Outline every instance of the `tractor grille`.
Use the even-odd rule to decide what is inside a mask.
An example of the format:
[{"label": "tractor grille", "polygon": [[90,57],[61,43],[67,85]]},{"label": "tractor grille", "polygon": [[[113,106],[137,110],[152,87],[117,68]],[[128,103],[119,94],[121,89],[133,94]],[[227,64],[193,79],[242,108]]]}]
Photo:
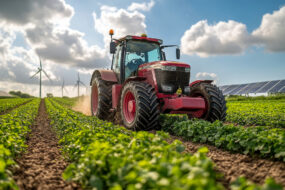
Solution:
[{"label": "tractor grille", "polygon": [[[176,92],[178,88],[181,88],[183,92],[184,91],[184,87],[189,85],[190,76],[190,72],[185,72],[185,68],[183,67],[177,67],[176,71],[167,71],[159,69],[155,69],[155,73],[158,87],[159,92],[163,93],[172,94]],[[162,87],[162,85],[171,86],[173,90],[170,92],[163,92]]]}]

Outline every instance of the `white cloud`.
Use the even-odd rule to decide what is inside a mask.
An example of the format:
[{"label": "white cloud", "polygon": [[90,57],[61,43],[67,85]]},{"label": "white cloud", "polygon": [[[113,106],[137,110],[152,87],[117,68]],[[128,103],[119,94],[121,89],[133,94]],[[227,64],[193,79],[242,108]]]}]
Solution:
[{"label": "white cloud", "polygon": [[132,3],[127,9],[127,10],[132,11],[139,10],[146,11],[150,11],[151,9],[155,4],[156,3],[152,0],[148,3],[144,2],[145,3]]},{"label": "white cloud", "polygon": [[[61,77],[67,78],[66,83],[74,79],[70,76],[77,76],[76,67],[88,74],[83,74],[89,79],[91,70],[100,67],[106,67],[110,62],[105,50],[95,45],[90,46],[84,39],[84,33],[74,30],[69,27],[71,18],[74,14],[74,10],[70,5],[66,4],[64,0],[54,0],[48,1],[40,0],[38,1],[28,0],[14,2],[6,1],[0,1],[0,81],[7,83],[21,83],[26,85],[31,84],[38,84],[38,76],[30,80],[30,76],[36,72],[39,62],[39,55],[42,59],[44,68],[54,83],[51,84],[45,75],[42,77],[44,85],[61,85]],[[18,34],[22,35],[27,45],[27,49],[13,45]],[[84,80],[86,84],[90,80]],[[64,70],[68,72],[60,72]]]},{"label": "white cloud", "polygon": [[182,53],[191,55],[196,54],[202,57],[206,57],[211,55],[230,54],[238,54],[242,53],[247,46],[250,41],[250,37],[244,24],[236,22],[231,20],[227,22],[219,22],[214,25],[209,25],[206,19],[191,26],[190,29],[185,32],[181,39],[181,47]]},{"label": "white cloud", "polygon": [[265,47],[268,51],[275,52],[285,51],[285,6],[276,11],[275,11],[271,14],[265,14],[262,19],[262,21],[260,27],[255,30],[252,34],[255,39],[257,43]]},{"label": "white cloud", "polygon": [[74,12],[73,8],[70,5],[66,4],[64,0],[48,0],[50,1],[42,0],[36,0],[38,1],[30,0],[22,0],[20,1],[0,1],[0,16],[1,20],[0,22],[4,22],[5,24],[12,25],[17,25],[21,26],[30,24],[34,25],[35,24],[41,24],[42,21],[51,21],[60,23],[64,20],[69,23],[69,19],[73,16]]},{"label": "white cloud", "polygon": [[82,68],[91,69],[103,67],[107,67],[110,62],[106,54],[105,50],[95,45],[89,46],[83,38],[84,34],[78,31],[67,28],[60,28],[52,27],[48,24],[42,26],[29,29],[26,30],[26,35],[28,42],[34,49],[38,55],[44,58],[55,62],[59,64],[66,64],[72,66],[76,66]]},{"label": "white cloud", "polygon": [[247,29],[245,24],[230,20],[231,21],[225,22],[219,22],[210,26],[206,20],[200,21],[193,25],[187,30],[185,32],[181,39],[181,47],[182,53],[186,54],[191,55],[195,54],[201,57],[206,57],[214,55],[229,55],[240,54],[244,52],[248,47],[256,45],[265,47],[266,50],[273,52],[278,52],[285,51],[285,40],[284,36],[285,32],[285,5],[277,11],[275,11],[271,14],[265,14],[262,19],[261,25],[255,30],[251,33],[248,33]]},{"label": "white cloud", "polygon": [[141,13],[136,11],[128,11],[124,9],[117,9],[116,7],[102,6],[101,9],[101,13],[99,18],[95,12],[93,13],[94,23],[95,30],[96,30],[104,36],[105,47],[108,47],[108,43],[110,42],[109,30],[114,28],[114,38],[119,38],[129,34],[130,35],[138,35],[146,32],[145,16]]},{"label": "white cloud", "polygon": [[199,72],[198,72],[195,77],[196,77],[197,80],[211,80],[215,81],[212,83],[217,84],[218,82],[218,77],[215,73]]}]

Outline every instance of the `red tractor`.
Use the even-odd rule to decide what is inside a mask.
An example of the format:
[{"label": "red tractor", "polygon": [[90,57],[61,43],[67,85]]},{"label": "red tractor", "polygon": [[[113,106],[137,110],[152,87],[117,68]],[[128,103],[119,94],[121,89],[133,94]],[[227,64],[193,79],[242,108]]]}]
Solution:
[{"label": "red tractor", "polygon": [[[140,36],[129,36],[119,39],[112,39],[113,31],[110,30],[111,39],[110,48],[110,52],[113,56],[111,70],[94,70],[90,83],[92,87],[91,96],[91,111],[93,115],[103,120],[114,117],[114,113],[119,112],[122,121],[126,128],[137,130],[150,130],[156,128],[159,124],[159,117],[160,113],[180,114],[186,114],[191,118],[200,118],[210,121],[221,120],[225,120],[226,114],[226,103],[223,95],[220,89],[212,84],[212,80],[201,80],[195,81],[189,84],[190,76],[190,65],[183,63],[171,61],[166,61],[164,49],[168,47],[172,47],[175,45],[162,45],[162,40],[159,39],[149,38],[145,35]],[[176,51],[176,58],[180,59],[180,50],[177,46]]]}]

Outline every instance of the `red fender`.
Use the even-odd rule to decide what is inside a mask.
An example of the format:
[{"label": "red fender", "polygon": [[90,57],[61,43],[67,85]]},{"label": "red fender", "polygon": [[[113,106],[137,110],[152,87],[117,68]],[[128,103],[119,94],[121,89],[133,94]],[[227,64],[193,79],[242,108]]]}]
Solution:
[{"label": "red fender", "polygon": [[214,81],[212,80],[198,80],[194,81],[188,85],[191,87],[196,84],[201,83],[206,83],[210,84]]},{"label": "red fender", "polygon": [[124,83],[123,86],[127,83],[131,81],[141,81],[146,80],[146,77],[134,76],[128,78],[127,79]]},{"label": "red fender", "polygon": [[112,82],[117,83],[118,81],[117,77],[114,71],[110,70],[95,70],[92,75],[90,83],[90,85],[92,85],[92,81],[96,74],[99,74],[101,76],[102,80],[107,81],[108,81]]}]

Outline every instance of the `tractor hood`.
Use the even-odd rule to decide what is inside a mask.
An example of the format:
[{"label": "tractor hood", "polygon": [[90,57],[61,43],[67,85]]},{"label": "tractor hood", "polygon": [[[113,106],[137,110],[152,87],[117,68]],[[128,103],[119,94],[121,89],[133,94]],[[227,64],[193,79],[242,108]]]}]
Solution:
[{"label": "tractor hood", "polygon": [[189,64],[173,61],[156,61],[154,62],[146,63],[139,66],[139,70],[151,68],[159,69],[163,67],[169,66],[174,68],[179,67],[189,68],[190,71],[190,65],[187,65]]}]

